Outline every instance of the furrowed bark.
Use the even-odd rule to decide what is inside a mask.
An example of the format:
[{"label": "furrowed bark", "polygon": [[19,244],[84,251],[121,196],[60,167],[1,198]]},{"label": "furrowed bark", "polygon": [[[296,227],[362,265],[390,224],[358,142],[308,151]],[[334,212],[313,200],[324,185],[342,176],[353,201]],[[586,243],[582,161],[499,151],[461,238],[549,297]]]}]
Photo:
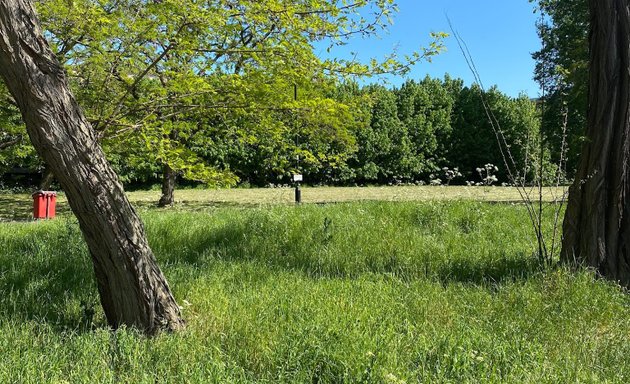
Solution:
[{"label": "furrowed bark", "polygon": [[630,287],[630,208],[628,197],[630,186],[629,168],[630,158],[630,0],[589,0],[591,15],[589,102],[587,130],[587,140],[584,145],[576,178],[570,189],[569,200],[563,226],[563,241],[561,259],[566,262],[574,262],[596,269],[600,275],[614,280],[626,287]]},{"label": "furrowed bark", "polygon": [[115,328],[123,325],[135,327],[152,335],[160,330],[176,330],[184,327],[178,306],[148,244],[142,223],[127,199],[116,175],[106,160],[94,133],[69,89],[63,69],[44,38],[30,0],[2,0],[0,4],[0,74],[18,104],[34,147],[50,167],[66,194],[71,208],[78,220],[91,255],[101,300],[109,324]]},{"label": "furrowed bark", "polygon": [[54,176],[52,171],[50,167],[46,165],[42,173],[42,177],[39,184],[39,189],[42,190],[49,190],[54,180]]},{"label": "furrowed bark", "polygon": [[176,179],[176,173],[168,164],[164,164],[163,169],[163,177],[162,181],[161,196],[157,206],[161,207],[172,206],[174,203],[174,195]]}]

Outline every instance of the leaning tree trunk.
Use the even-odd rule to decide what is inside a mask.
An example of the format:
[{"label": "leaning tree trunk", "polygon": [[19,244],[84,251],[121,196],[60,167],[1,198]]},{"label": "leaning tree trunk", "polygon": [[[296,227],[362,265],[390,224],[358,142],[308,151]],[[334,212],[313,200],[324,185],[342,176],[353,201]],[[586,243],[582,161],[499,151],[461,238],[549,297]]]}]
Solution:
[{"label": "leaning tree trunk", "polygon": [[157,206],[161,207],[172,206],[174,203],[174,195],[176,179],[176,173],[168,164],[164,164],[163,169],[163,176],[162,183],[161,196]]},{"label": "leaning tree trunk", "polygon": [[630,197],[630,107],[630,0],[590,0],[591,19],[589,104],[587,130],[587,140],[584,145],[576,178],[570,189],[569,200],[563,226],[563,246],[561,256],[564,262],[574,262],[594,268],[603,276],[616,280],[626,287],[630,286]]},{"label": "leaning tree trunk", "polygon": [[20,108],[32,143],[38,152],[50,167],[67,196],[70,206],[77,217],[92,258],[100,297],[109,324],[115,328],[121,325],[133,326],[151,335],[161,329],[176,330],[183,326],[179,309],[149,247],[141,221],[127,199],[115,173],[107,162],[93,131],[69,90],[63,69],[44,39],[30,0],[1,0],[0,5],[0,73]]}]

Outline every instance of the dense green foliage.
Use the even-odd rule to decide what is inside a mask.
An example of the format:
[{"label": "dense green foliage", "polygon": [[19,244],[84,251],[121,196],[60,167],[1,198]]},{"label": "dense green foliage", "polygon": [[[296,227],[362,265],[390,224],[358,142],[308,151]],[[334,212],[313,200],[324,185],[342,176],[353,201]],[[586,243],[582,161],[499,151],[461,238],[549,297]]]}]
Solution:
[{"label": "dense green foliage", "polygon": [[4,84],[0,83],[0,172],[4,173],[12,169],[17,170],[23,169],[27,170],[37,170],[40,168],[38,159],[35,154],[21,119],[21,116],[17,107],[13,102]]},{"label": "dense green foliage", "polygon": [[[535,172],[540,163],[539,138],[539,117],[534,103],[524,95],[514,99],[508,97],[494,87],[484,92],[476,84],[469,88],[459,86],[453,110],[453,132],[451,138],[447,163],[470,175],[475,168],[490,163],[499,166],[499,179],[504,182],[511,182],[506,170],[506,162],[510,166],[515,178],[524,176],[527,182],[535,180]],[[553,173],[546,158],[543,165],[547,174]],[[492,117],[489,118],[482,101],[482,96],[488,105]],[[455,81],[451,88],[455,87],[459,84]],[[494,129],[490,121],[494,121]]]},{"label": "dense green foliage", "polygon": [[588,51],[589,15],[588,2],[584,0],[530,0],[537,3],[543,15],[538,25],[538,33],[543,45],[542,49],[532,55],[536,61],[535,78],[545,90],[544,101],[545,110],[542,128],[552,153],[552,161],[557,164],[562,152],[563,135],[567,143],[565,156],[567,173],[571,177],[575,171],[585,131],[588,89]]},{"label": "dense green foliage", "polygon": [[523,206],[470,203],[379,203],[375,202],[302,207],[225,208],[193,213],[143,211],[150,241],[189,323],[186,332],[147,339],[130,330],[108,331],[105,326],[92,276],[89,258],[76,223],[69,217],[52,222],[0,224],[0,269],[0,382],[143,383],[166,382],[384,382],[494,382],[498,383],[583,382],[626,383],[630,376],[629,299],[618,287],[584,272],[574,274],[559,270],[538,271]]},{"label": "dense green foliage", "polygon": [[[428,78],[419,81],[409,80],[396,89],[373,84],[361,87],[354,83],[326,84],[311,85],[299,93],[305,100],[295,107],[265,110],[228,111],[204,117],[203,123],[209,125],[194,149],[210,163],[219,164],[235,173],[242,182],[260,186],[289,183],[291,174],[296,172],[304,174],[307,183],[336,185],[373,183],[378,184],[428,182],[431,174],[441,177],[442,167],[458,167],[464,175],[453,182],[480,181],[475,169],[488,163],[498,164],[500,181],[509,183],[495,133],[483,108],[482,97],[487,100],[514,159],[516,169],[520,172],[528,171],[529,181],[538,163],[538,120],[535,104],[526,97],[510,98],[494,88],[484,92],[477,86],[464,87],[462,81],[449,78],[442,80]],[[547,171],[554,172],[549,165],[545,150],[545,166]],[[206,132],[213,132],[208,139]]]},{"label": "dense green foliage", "polygon": [[[538,163],[538,118],[535,104],[526,97],[510,98],[494,88],[484,92],[477,86],[465,87],[461,80],[447,78],[441,80],[426,78],[420,81],[408,80],[396,89],[377,85],[360,86],[351,82],[336,83],[332,82],[306,83],[297,89],[300,101],[280,102],[277,108],[242,108],[207,110],[202,113],[180,114],[178,120],[160,124],[160,136],[176,137],[177,145],[171,140],[150,139],[156,135],[139,135],[134,131],[125,131],[104,140],[106,152],[125,183],[153,183],[158,181],[161,170],[160,158],[169,158],[169,163],[193,180],[205,170],[218,169],[228,171],[230,176],[223,175],[223,182],[232,180],[251,185],[288,184],[293,173],[303,173],[308,184],[346,185],[351,184],[388,184],[428,182],[431,174],[445,182],[442,167],[458,168],[464,175],[452,181],[461,185],[468,181],[480,182],[476,169],[490,163],[499,166],[499,182],[510,183],[495,133],[483,106],[482,97],[487,101],[510,149],[515,168],[521,174],[526,173],[530,182]],[[293,87],[277,87],[289,100],[293,95]],[[544,154],[546,171],[553,173],[547,149]],[[178,156],[167,155],[174,151]]]},{"label": "dense green foliage", "polygon": [[[396,8],[392,1],[382,0],[337,3],[327,0],[287,2],[276,0],[232,2],[211,2],[213,6],[190,0],[147,1],[39,0],[39,11],[49,42],[62,63],[66,66],[71,86],[103,144],[105,151],[124,183],[147,184],[158,182],[163,169],[172,169],[185,179],[220,185],[246,184],[259,186],[289,183],[292,173],[303,173],[308,184],[344,184],[429,182],[430,176],[441,177],[443,167],[459,167],[464,175],[453,182],[480,181],[475,169],[489,162],[499,166],[500,182],[510,182],[481,102],[482,92],[476,87],[464,87],[458,79],[407,81],[396,90],[374,85],[363,87],[343,79],[348,76],[388,73],[404,74],[412,64],[440,52],[443,34],[435,34],[431,45],[400,59],[396,55],[364,65],[353,61],[319,59],[314,53],[313,43],[343,44],[353,36],[374,37],[389,24]],[[528,163],[537,164],[530,150],[538,128],[533,104],[524,98],[512,100],[493,88],[484,97],[488,98],[515,156],[516,168],[525,173]],[[1,153],[4,169],[27,166],[34,171],[42,167],[30,148],[12,145]],[[1,112],[0,127],[7,140],[23,130],[16,116]],[[1,97],[2,110],[14,111],[9,97]],[[298,99],[294,100],[294,85],[298,87]]]},{"label": "dense green foliage", "polygon": [[[208,150],[199,147],[199,142],[209,145],[219,136],[229,136],[229,140],[246,147],[259,139],[262,147],[278,156],[261,165],[260,171],[272,179],[279,169],[286,173],[286,157],[301,154],[316,173],[325,173],[346,158],[347,136],[345,125],[352,125],[344,105],[323,96],[326,83],[345,76],[366,76],[385,73],[405,74],[414,63],[437,54],[442,48],[443,33],[433,33],[429,45],[402,56],[394,51],[389,57],[374,58],[366,65],[353,60],[321,59],[315,55],[315,45],[334,47],[345,43],[355,35],[367,38],[376,36],[390,24],[397,8],[392,0],[363,0],[355,2],[323,0],[303,0],[288,2],[279,0],[227,1],[166,0],[157,2],[138,0],[111,1],[107,0],[38,0],[38,11],[46,36],[59,59],[65,66],[74,93],[124,181],[141,181],[155,178],[156,170],[171,168],[187,179],[212,184],[235,184],[239,170],[229,169],[231,164],[207,157]],[[319,120],[303,116],[300,123],[316,145],[296,147],[287,136],[287,110],[316,112]],[[226,114],[229,121],[238,120],[242,134],[234,135],[227,124],[208,125],[209,121]],[[308,98],[293,101],[293,84],[308,92]],[[326,130],[328,137],[321,140],[321,130]],[[331,130],[330,121],[337,121]]]}]

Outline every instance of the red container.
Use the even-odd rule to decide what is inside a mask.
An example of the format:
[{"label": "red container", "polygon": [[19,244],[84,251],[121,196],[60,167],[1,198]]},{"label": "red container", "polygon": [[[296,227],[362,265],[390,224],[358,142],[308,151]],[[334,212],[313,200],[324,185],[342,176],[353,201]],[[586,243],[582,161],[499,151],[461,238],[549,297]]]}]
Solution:
[{"label": "red container", "polygon": [[33,215],[35,219],[54,218],[56,213],[56,192],[52,191],[38,191],[32,194],[33,200]]}]

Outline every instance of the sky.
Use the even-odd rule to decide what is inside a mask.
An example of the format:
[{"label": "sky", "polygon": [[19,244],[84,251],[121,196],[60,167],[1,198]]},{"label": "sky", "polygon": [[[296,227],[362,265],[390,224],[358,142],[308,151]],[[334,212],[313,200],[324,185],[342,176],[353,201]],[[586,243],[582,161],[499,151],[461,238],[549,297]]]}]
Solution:
[{"label": "sky", "polygon": [[[334,50],[331,55],[343,57],[351,52],[357,52],[363,60],[373,57],[382,57],[396,47],[400,53],[407,53],[426,45],[430,42],[429,32],[450,32],[447,15],[455,29],[467,45],[485,88],[495,85],[503,92],[514,97],[524,93],[533,98],[539,96],[540,90],[532,78],[535,64],[530,55],[541,47],[537,36],[535,25],[538,15],[533,13],[534,5],[527,0],[398,0],[399,13],[394,16],[394,24],[377,39],[363,40],[354,38],[349,45]],[[472,84],[474,79],[454,38],[450,37],[445,40],[447,51],[432,59],[431,63],[424,62],[417,64],[407,77],[414,79],[423,79],[427,74],[433,77],[442,78],[446,72],[455,78],[463,78],[466,85]],[[389,83],[396,86],[401,84],[404,79],[398,78],[388,78]]]}]

